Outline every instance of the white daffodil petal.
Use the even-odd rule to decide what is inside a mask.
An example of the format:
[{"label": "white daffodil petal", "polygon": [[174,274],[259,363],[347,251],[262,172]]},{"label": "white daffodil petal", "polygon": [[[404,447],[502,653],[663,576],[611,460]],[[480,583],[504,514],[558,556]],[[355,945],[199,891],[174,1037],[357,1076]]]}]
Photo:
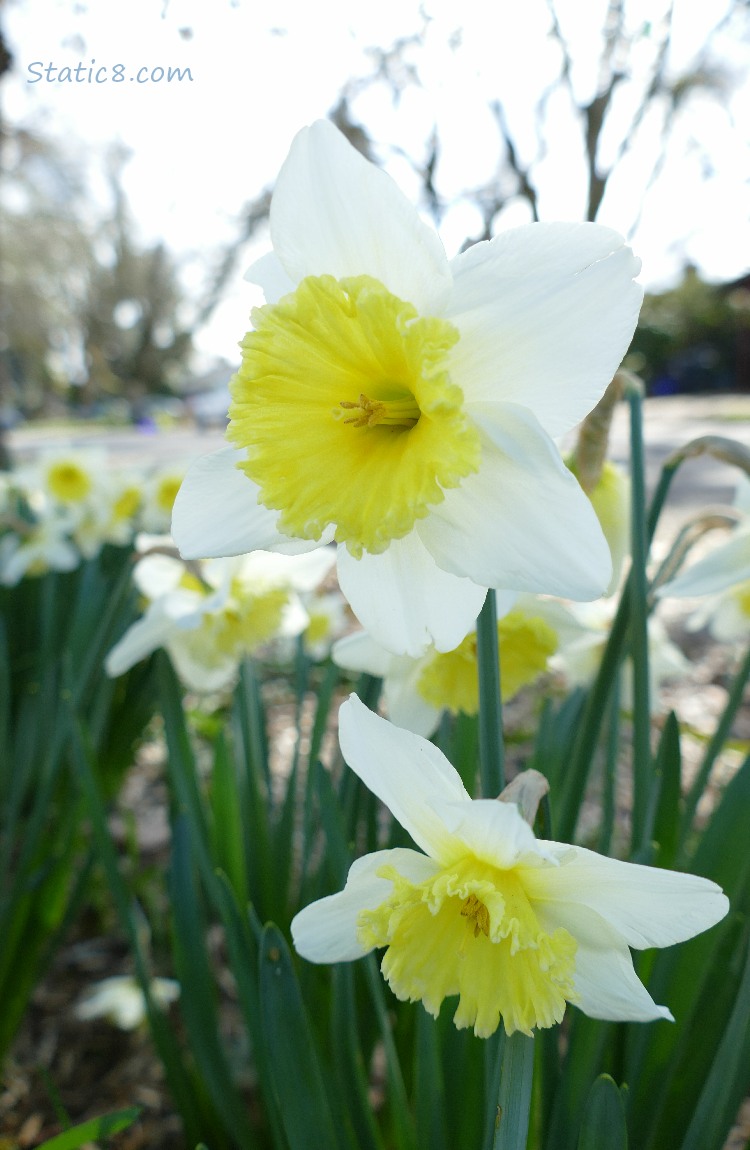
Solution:
[{"label": "white daffodil petal", "polygon": [[501,802],[494,799],[480,799],[467,803],[433,803],[442,821],[454,836],[477,858],[501,869],[511,869],[520,859],[535,855],[542,859],[545,854],[528,823],[523,819],[514,803]]},{"label": "white daffodil petal", "polygon": [[696,612],[690,616],[686,624],[689,630],[699,630],[708,623],[712,636],[720,642],[729,644],[743,642],[750,628],[750,617],[746,611],[744,595],[734,595],[731,589],[721,595],[704,601],[705,609],[702,613]]},{"label": "white daffodil petal", "polygon": [[750,528],[744,527],[735,532],[728,541],[682,572],[673,580],[659,588],[658,593],[659,597],[696,597],[720,592],[738,583],[750,580]]},{"label": "white daffodil petal", "polygon": [[746,473],[741,472],[737,480],[733,502],[733,506],[745,516],[750,515],[750,478]]},{"label": "white daffodil petal", "polygon": [[184,632],[174,632],[165,645],[179,678],[188,689],[200,694],[226,691],[233,686],[238,674],[238,661],[236,657],[230,656],[219,657],[212,651],[210,659],[205,645],[196,646],[194,635]]},{"label": "white daffodil petal", "polygon": [[307,276],[329,274],[337,278],[367,274],[377,279],[399,298],[415,305],[420,312],[434,313],[451,285],[448,262],[437,234],[423,222],[414,207],[387,174],[368,161],[328,121],[318,121],[298,133],[278,177],[272,200],[270,219],[273,246],[287,274],[296,282]]},{"label": "white daffodil petal", "polygon": [[143,617],[133,624],[109,652],[105,660],[105,672],[110,677],[118,677],[159,648],[163,647],[175,630],[175,620],[165,612],[163,601],[158,601],[150,606]]},{"label": "white daffodil petal", "polygon": [[417,690],[416,684],[422,669],[422,665],[418,662],[412,665],[410,674],[389,677],[384,683],[383,691],[389,720],[395,724],[428,739],[437,728],[440,719],[441,711],[424,700]]},{"label": "white daffodil petal", "polygon": [[434,508],[431,515],[417,524],[417,532],[437,563],[448,572],[467,572],[476,583],[519,590],[554,594],[571,599],[592,600],[605,592],[611,577],[611,559],[607,543],[589,500],[562,461],[559,452],[528,410],[509,404],[485,404],[472,406],[471,414],[482,434],[482,460],[479,472],[466,478],[459,488],[447,492],[444,502]]},{"label": "white daffodil petal", "polygon": [[620,949],[609,947],[605,950],[579,945],[576,955],[574,985],[578,998],[575,1004],[591,1018],[615,1021],[634,1021],[645,1022],[660,1019],[673,1021],[673,1016],[667,1007],[656,1004],[636,974],[629,951],[624,946]]},{"label": "white daffodil petal", "polygon": [[336,562],[336,549],[326,545],[309,552],[296,554],[281,553],[268,556],[276,560],[281,560],[277,567],[277,581],[286,583],[297,591],[305,593],[314,591],[332,570]]},{"label": "white daffodil petal", "polygon": [[379,876],[377,872],[384,866],[393,867],[401,874],[418,883],[432,876],[438,868],[432,860],[407,848],[396,848],[372,853],[356,861],[350,869],[344,890],[310,904],[296,915],[291,924],[292,939],[297,952],[309,961],[320,963],[348,961],[358,958],[367,953],[370,947],[362,946],[357,937],[357,920],[362,911],[375,909],[388,897],[392,889],[392,882]]},{"label": "white daffodil petal", "polygon": [[[595,911],[584,905],[569,903],[564,905],[543,901],[533,901],[534,909],[540,923],[549,934],[562,927],[576,940],[574,983],[576,994],[575,1004],[591,1017],[604,1020],[643,1021],[672,1017],[668,1009],[655,1003],[635,972],[629,950],[621,934]],[[554,868],[524,870],[524,886],[527,894],[533,897],[532,879],[538,879],[542,884],[559,872]],[[563,856],[568,849],[562,844],[548,843],[548,847]]]},{"label": "white daffodil petal", "polygon": [[616,232],[596,224],[536,223],[502,233],[489,242],[476,244],[451,262],[455,287],[447,315],[462,334],[452,355],[465,397],[471,401],[491,399],[519,403],[531,409],[551,436],[563,434],[580,421],[597,402],[624,356],[633,334],[642,298],[642,287],[632,281],[641,264]]},{"label": "white daffodil petal", "polygon": [[294,592],[283,608],[281,620],[278,631],[279,636],[293,637],[301,634],[309,624],[309,616],[299,597]]},{"label": "white daffodil petal", "polygon": [[287,274],[275,252],[270,251],[253,263],[245,274],[244,279],[261,287],[267,303],[274,303],[287,294],[294,291],[296,285]]},{"label": "white daffodil petal", "polygon": [[715,883],[703,877],[629,863],[605,857],[581,847],[563,847],[551,843],[546,844],[560,859],[560,867],[529,874],[528,889],[530,894],[544,902],[548,909],[557,904],[558,925],[568,922],[573,904],[591,909],[614,928],[628,945],[639,949],[666,946],[685,940],[711,927],[725,916],[729,905],[726,897]]},{"label": "white daffodil petal", "polygon": [[180,588],[162,597],[158,600],[165,615],[172,620],[176,628],[185,629],[192,629],[198,626],[206,612],[220,605],[220,595],[216,591],[211,595],[204,596],[197,592]]},{"label": "white daffodil petal", "polygon": [[390,671],[394,656],[374,640],[368,632],[362,631],[350,634],[338,640],[333,644],[331,655],[333,662],[342,669],[384,677]]},{"label": "white daffodil petal", "polygon": [[137,562],[133,570],[133,580],[138,590],[148,598],[152,600],[172,591],[178,587],[185,574],[185,564],[176,557],[159,554],[150,554],[145,556]]},{"label": "white daffodil petal", "polygon": [[440,751],[421,737],[391,724],[368,710],[355,695],[351,695],[339,710],[339,739],[344,759],[365,784],[388,808],[421,849],[438,861],[451,861],[464,852],[464,846],[451,835],[435,808],[440,804],[471,802],[458,774]]},{"label": "white daffodil petal", "polygon": [[344,546],[339,547],[338,572],[341,589],[361,624],[375,635],[383,646],[397,654],[421,655],[432,641],[439,651],[453,650],[473,628],[486,595],[486,588],[438,567],[415,531],[405,538],[393,541],[384,553],[377,555],[364,554],[361,559],[355,559]]},{"label": "white daffodil petal", "polygon": [[172,521],[172,536],[182,556],[187,559],[241,554],[256,550],[284,550],[288,552],[305,552],[319,546],[321,541],[293,540],[276,529],[277,513],[269,510],[257,501],[258,489],[236,465],[245,456],[242,452],[227,448],[198,459],[189,469],[175,500]]}]

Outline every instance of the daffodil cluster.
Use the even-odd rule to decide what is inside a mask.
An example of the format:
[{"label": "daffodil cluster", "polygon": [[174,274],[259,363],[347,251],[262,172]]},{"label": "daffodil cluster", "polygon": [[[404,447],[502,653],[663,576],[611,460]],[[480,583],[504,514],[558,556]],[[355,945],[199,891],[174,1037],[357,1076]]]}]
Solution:
[{"label": "daffodil cluster", "polygon": [[[115,678],[159,648],[165,648],[185,686],[198,693],[219,692],[229,688],[235,680],[241,660],[278,637],[300,635],[311,623],[299,594],[311,594],[325,578],[336,559],[330,549],[293,557],[262,552],[188,565],[175,555],[155,550],[136,563],[133,578],[147,605],[143,616],[130,627],[106,657],[106,673]],[[163,546],[169,551],[170,539],[166,539]]]},{"label": "daffodil cluster", "polygon": [[56,448],[10,474],[4,484],[0,517],[0,583],[11,586],[23,579],[53,571],[64,572],[76,569],[83,559],[93,559],[106,544],[130,548],[138,531],[168,531],[174,499],[185,472],[185,466],[157,469],[117,468],[101,448]]}]

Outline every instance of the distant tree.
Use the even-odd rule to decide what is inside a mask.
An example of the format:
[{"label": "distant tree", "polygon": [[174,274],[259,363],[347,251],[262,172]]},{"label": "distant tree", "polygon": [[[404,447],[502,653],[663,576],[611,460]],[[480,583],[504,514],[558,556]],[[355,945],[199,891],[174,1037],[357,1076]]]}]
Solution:
[{"label": "distant tree", "polygon": [[672,390],[689,391],[732,390],[742,385],[737,373],[738,344],[745,317],[734,301],[733,295],[720,286],[706,282],[694,267],[688,266],[685,271],[682,282],[674,288],[660,293],[646,293],[639,322],[630,351],[631,362],[655,393],[667,393]]},{"label": "distant tree", "polygon": [[3,305],[0,314],[0,347],[6,375],[18,404],[30,415],[73,396],[79,402],[94,402],[106,396],[121,396],[134,403],[147,394],[168,393],[184,371],[191,349],[191,331],[183,314],[185,298],[174,257],[159,243],[147,247],[138,242],[122,189],[122,172],[128,156],[116,148],[104,160],[111,196],[111,210],[93,204],[84,176],[60,146],[23,130],[5,143],[13,161],[13,178],[6,181],[0,200],[0,223],[5,239],[2,272]]},{"label": "distant tree", "polygon": [[[517,72],[497,75],[496,94],[487,98],[496,138],[479,125],[466,124],[477,149],[499,148],[499,162],[494,178],[485,186],[463,189],[461,199],[476,206],[483,222],[478,233],[467,238],[467,243],[492,236],[499,213],[512,201],[524,201],[530,218],[537,220],[554,200],[555,167],[550,162],[558,118],[565,113],[578,141],[565,156],[567,171],[577,173],[581,188],[580,219],[597,220],[608,189],[637,148],[646,174],[633,193],[632,232],[639,221],[645,198],[664,170],[677,123],[688,119],[699,96],[723,108],[734,81],[731,69],[717,47],[722,35],[736,42],[747,38],[750,27],[750,6],[746,0],[732,0],[718,15],[702,47],[687,67],[676,68],[672,52],[674,12],[681,0],[662,0],[649,20],[627,0],[607,0],[599,30],[597,56],[575,44],[565,22],[569,13],[580,25],[581,7],[571,3],[565,12],[559,0],[539,0],[547,6],[547,30],[539,50],[553,44],[555,61],[521,124],[518,120]],[[386,87],[397,105],[409,87],[420,87],[430,17],[425,15],[423,33],[401,39],[388,50],[373,50],[373,71],[348,83],[331,117],[368,158],[395,153],[408,160],[421,182],[425,206],[439,225],[454,201],[444,192],[442,126],[437,114],[419,157],[404,151],[396,141],[376,142],[366,127],[366,97],[374,86]],[[459,52],[462,36],[460,5],[449,47]],[[508,36],[515,34],[513,8],[508,9]],[[691,139],[686,146],[699,150],[710,145]],[[703,168],[710,175],[711,161],[707,150]],[[594,21],[598,7],[589,6]]]}]

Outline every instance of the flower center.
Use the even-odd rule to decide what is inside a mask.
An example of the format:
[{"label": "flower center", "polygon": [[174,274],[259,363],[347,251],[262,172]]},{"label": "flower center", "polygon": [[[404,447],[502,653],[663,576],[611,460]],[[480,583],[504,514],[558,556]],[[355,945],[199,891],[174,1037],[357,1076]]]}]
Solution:
[{"label": "flower center", "polygon": [[[557,634],[543,619],[513,609],[498,622],[498,632],[502,695],[504,700],[510,699],[524,687],[535,681],[546,669],[549,657],[556,651],[558,645]],[[477,713],[479,704],[476,633],[466,636],[457,648],[449,652],[431,652],[417,680],[417,690],[424,700],[434,707],[471,715]]]},{"label": "flower center", "polygon": [[358,402],[340,401],[340,407],[355,414],[343,419],[344,424],[352,424],[356,427],[373,426],[380,424],[391,426],[413,427],[419,419],[421,412],[413,396],[404,399],[382,400],[370,400],[365,394],[360,394]]},{"label": "flower center", "polygon": [[289,599],[288,593],[284,588],[271,589],[254,594],[249,594],[246,588],[234,587],[230,600],[221,611],[206,616],[205,625],[218,652],[226,656],[239,658],[254,651],[277,634],[281,626],[284,609]]},{"label": "flower center", "polygon": [[182,476],[170,475],[159,480],[155,496],[155,501],[158,509],[166,514],[171,514],[176,497],[182,482]]},{"label": "flower center", "polygon": [[51,494],[62,502],[80,502],[84,500],[92,488],[91,478],[84,470],[72,461],[62,461],[52,465],[48,473],[47,481]]},{"label": "flower center", "polygon": [[736,586],[732,592],[740,610],[744,615],[750,617],[750,581],[745,581]]},{"label": "flower center", "polygon": [[379,281],[367,276],[338,280],[326,275],[304,279],[294,293],[252,312],[254,328],[242,341],[242,367],[233,380],[228,438],[247,453],[241,467],[260,489],[260,500],[267,508],[279,511],[278,529],[297,538],[318,539],[329,524],[335,525],[335,537],[355,555],[384,552],[392,540],[403,537],[444,498],[445,489],[455,487],[479,466],[479,435],[463,411],[463,394],[448,376],[448,354],[460,335],[447,320],[419,316],[413,305],[394,296]]},{"label": "flower center", "polygon": [[141,502],[141,493],[138,487],[124,489],[114,502],[112,511],[114,520],[118,521],[127,520],[133,518],[138,510]]},{"label": "flower center", "polygon": [[493,1034],[502,1018],[507,1035],[519,1030],[529,1035],[535,1027],[548,1027],[562,1020],[567,1002],[575,1001],[574,981],[576,941],[563,927],[549,935],[539,923],[532,898],[525,891],[522,868],[498,869],[469,855],[417,885],[385,866],[377,874],[393,882],[392,894],[379,907],[359,913],[358,936],[363,946],[386,947],[381,969],[398,999],[421,1002],[436,1017],[445,996],[460,996],[453,1022],[460,1028],[472,1026],[480,1038]]},{"label": "flower center", "polygon": [[478,899],[476,895],[470,894],[464,902],[460,911],[460,915],[467,918],[474,923],[473,932],[475,939],[481,933],[488,937],[490,932],[490,920],[488,911],[482,902]]}]

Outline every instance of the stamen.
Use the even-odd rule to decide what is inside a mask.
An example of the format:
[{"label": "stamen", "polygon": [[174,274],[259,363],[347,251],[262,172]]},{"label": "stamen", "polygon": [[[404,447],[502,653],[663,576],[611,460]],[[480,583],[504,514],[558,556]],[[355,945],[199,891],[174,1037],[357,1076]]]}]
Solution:
[{"label": "stamen", "polygon": [[340,407],[346,410],[351,410],[358,413],[343,420],[344,423],[359,427],[371,427],[379,424],[412,428],[418,421],[421,413],[419,407],[412,395],[402,399],[384,400],[372,400],[361,392],[358,402],[340,401]]},{"label": "stamen", "polygon": [[489,938],[490,920],[489,913],[485,905],[474,894],[470,894],[466,899],[463,904],[460,911],[461,916],[465,917],[473,921],[474,925],[473,933],[475,938],[481,933]]}]

